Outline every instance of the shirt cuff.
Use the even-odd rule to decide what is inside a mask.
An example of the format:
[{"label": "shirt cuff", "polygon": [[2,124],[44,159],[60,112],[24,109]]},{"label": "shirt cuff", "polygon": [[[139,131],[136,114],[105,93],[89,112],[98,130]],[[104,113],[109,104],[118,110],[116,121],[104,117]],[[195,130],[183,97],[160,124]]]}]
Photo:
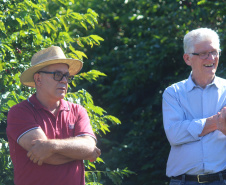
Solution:
[{"label": "shirt cuff", "polygon": [[30,131],[36,129],[40,129],[40,127],[35,127],[33,128],[32,128],[26,131],[20,135],[17,139],[17,143],[19,143],[19,139],[24,135]]},{"label": "shirt cuff", "polygon": [[93,135],[89,134],[82,134],[75,136],[77,137],[88,136],[92,137],[95,141],[97,144],[97,140]]},{"label": "shirt cuff", "polygon": [[188,128],[189,133],[197,140],[198,140],[202,137],[199,137],[199,136],[201,133],[204,127],[206,122],[206,118],[202,119],[199,119],[193,120],[190,124]]}]

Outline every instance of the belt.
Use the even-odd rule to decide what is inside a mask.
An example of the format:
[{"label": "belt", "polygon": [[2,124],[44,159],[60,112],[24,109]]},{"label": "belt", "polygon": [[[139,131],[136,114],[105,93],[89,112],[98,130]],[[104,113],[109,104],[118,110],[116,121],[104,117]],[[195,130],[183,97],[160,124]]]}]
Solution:
[{"label": "belt", "polygon": [[220,178],[220,174],[222,174],[223,179],[226,179],[226,170],[219,172],[218,173],[202,175],[185,175],[187,174],[176,176],[177,177],[172,177],[172,179],[182,180],[183,178],[184,175],[185,177],[185,181],[195,181],[201,183],[206,183],[215,181],[219,181],[221,180]]}]

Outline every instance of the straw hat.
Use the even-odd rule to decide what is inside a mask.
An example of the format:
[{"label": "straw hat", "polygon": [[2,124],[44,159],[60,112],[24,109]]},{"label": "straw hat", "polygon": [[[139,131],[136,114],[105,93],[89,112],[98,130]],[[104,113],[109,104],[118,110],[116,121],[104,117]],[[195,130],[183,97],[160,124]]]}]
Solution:
[{"label": "straw hat", "polygon": [[33,87],[35,87],[34,79],[33,77],[36,72],[45,67],[52,64],[63,63],[67,64],[69,67],[69,73],[70,75],[74,75],[78,73],[81,69],[83,65],[83,63],[79,60],[71,59],[67,59],[64,54],[61,48],[57,46],[53,46],[46,49],[40,51],[33,55],[32,59],[31,60],[31,67],[27,69],[27,70],[23,72],[20,78],[21,83],[26,86]]}]

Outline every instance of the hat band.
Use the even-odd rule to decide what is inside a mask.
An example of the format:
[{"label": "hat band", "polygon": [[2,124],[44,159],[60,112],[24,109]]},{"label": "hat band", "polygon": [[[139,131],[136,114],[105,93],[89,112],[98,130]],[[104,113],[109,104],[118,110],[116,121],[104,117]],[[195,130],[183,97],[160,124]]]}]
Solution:
[{"label": "hat band", "polygon": [[62,58],[56,55],[57,56],[50,57],[47,59],[40,60],[39,62],[32,64],[31,63],[32,66],[37,65],[44,62],[57,59],[66,59],[65,55],[64,57],[63,55]]}]

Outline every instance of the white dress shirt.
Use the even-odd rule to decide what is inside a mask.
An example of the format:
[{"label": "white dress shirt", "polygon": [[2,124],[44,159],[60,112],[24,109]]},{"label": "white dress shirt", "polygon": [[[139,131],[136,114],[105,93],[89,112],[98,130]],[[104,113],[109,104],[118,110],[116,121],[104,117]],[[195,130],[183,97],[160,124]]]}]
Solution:
[{"label": "white dress shirt", "polygon": [[183,174],[188,174],[193,175],[215,173],[226,169],[226,136],[221,132],[217,130],[202,137],[199,137],[204,127],[207,118],[216,114],[226,105],[226,80],[218,77],[215,77],[214,81],[203,89],[192,81],[191,74],[188,79],[182,81],[172,85],[165,90],[163,94],[163,119],[166,135],[171,146],[171,150],[169,156],[167,164],[166,174],[168,177],[177,176]]}]

